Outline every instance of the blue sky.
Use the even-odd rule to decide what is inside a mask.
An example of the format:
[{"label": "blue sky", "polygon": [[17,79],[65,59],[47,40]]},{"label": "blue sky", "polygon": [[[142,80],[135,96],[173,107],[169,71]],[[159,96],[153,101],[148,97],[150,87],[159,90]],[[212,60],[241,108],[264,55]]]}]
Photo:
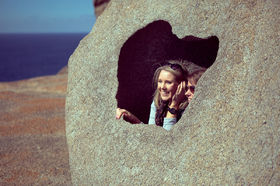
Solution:
[{"label": "blue sky", "polygon": [[94,10],[92,0],[0,0],[0,33],[56,33],[58,32],[62,33],[68,32],[73,33],[89,33],[95,21]]}]

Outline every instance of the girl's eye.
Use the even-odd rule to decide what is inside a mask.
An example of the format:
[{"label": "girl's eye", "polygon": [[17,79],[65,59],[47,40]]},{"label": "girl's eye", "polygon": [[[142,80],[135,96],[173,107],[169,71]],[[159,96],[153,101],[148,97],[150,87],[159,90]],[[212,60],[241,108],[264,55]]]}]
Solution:
[{"label": "girl's eye", "polygon": [[158,80],[158,83],[161,83],[162,81],[163,80]]}]

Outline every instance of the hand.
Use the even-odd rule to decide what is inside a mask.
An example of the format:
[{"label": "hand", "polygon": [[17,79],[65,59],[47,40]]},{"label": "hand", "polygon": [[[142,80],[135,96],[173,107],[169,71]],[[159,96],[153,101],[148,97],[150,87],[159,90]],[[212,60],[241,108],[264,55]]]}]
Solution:
[{"label": "hand", "polygon": [[134,115],[128,111],[124,109],[118,108],[117,107],[116,114],[116,119],[120,119],[123,115],[123,118],[124,120],[133,124],[137,124],[142,122]]},{"label": "hand", "polygon": [[172,101],[170,107],[173,108],[174,108],[178,109],[179,105],[186,99],[185,92],[186,94],[186,82],[184,81],[182,81],[178,86],[176,91],[172,98]]}]

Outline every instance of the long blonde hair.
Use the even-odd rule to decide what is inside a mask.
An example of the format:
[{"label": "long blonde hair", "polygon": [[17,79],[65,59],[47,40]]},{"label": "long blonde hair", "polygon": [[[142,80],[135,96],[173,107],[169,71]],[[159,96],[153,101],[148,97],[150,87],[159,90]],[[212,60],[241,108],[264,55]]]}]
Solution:
[{"label": "long blonde hair", "polygon": [[[153,77],[153,86],[155,90],[154,94],[154,98],[153,99],[156,107],[158,110],[162,102],[162,100],[160,94],[157,87],[158,81],[159,76],[161,71],[164,70],[173,74],[178,84],[182,82],[182,81],[186,81],[187,83],[188,72],[181,63],[177,62],[168,62],[167,64],[156,69],[156,70]],[[179,109],[184,109],[187,107],[188,103],[187,99],[179,105]]]}]

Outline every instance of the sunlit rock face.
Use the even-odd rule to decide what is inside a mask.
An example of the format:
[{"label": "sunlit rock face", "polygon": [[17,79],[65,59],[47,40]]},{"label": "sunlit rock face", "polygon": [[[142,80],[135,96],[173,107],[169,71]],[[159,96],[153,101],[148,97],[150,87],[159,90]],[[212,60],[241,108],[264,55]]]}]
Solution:
[{"label": "sunlit rock face", "polygon": [[[244,2],[228,1],[195,2],[186,0],[166,1],[156,0],[152,1],[142,0],[135,1],[125,0],[115,0],[110,3],[106,10],[98,19],[90,34],[82,40],[79,46],[69,60],[68,88],[66,102],[66,132],[69,151],[72,181],[75,185],[100,184],[132,185],[136,184],[151,185],[191,185],[204,184],[223,185],[227,184],[238,185],[278,185],[280,178],[280,118],[279,114],[280,102],[280,51],[279,47],[280,23],[279,1],[248,1]],[[195,96],[180,120],[171,131],[166,131],[160,127],[141,124],[133,125],[126,122],[115,120],[115,110],[117,106],[116,95],[118,91],[118,65],[120,53],[124,44],[134,33],[156,20],[164,20],[171,25],[173,34],[180,38],[191,35],[201,38],[216,36],[219,40],[219,49],[215,61],[201,78],[196,89]]]}]

